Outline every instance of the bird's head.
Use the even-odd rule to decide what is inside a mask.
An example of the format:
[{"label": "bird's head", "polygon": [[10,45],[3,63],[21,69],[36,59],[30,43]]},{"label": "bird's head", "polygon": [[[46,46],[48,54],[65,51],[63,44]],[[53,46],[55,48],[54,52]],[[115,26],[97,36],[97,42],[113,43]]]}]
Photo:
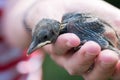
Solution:
[{"label": "bird's head", "polygon": [[60,23],[58,21],[50,19],[42,19],[42,20],[38,22],[38,23],[32,31],[32,41],[29,47],[27,54],[30,55],[31,53],[39,48],[40,48],[46,45],[54,42],[57,38],[59,34],[60,30]]}]

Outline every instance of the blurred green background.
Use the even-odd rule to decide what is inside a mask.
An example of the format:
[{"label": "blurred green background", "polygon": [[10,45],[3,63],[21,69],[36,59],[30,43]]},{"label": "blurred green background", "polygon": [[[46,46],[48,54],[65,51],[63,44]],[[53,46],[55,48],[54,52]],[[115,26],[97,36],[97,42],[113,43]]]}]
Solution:
[{"label": "blurred green background", "polygon": [[120,8],[120,0],[104,0],[111,4],[119,8]]},{"label": "blurred green background", "polygon": [[[47,55],[43,64],[43,80],[83,80],[83,78],[79,76],[71,76],[62,68],[58,66],[55,62],[51,60],[49,56]],[[104,0],[115,6],[119,8],[120,8],[120,0]]]},{"label": "blurred green background", "polygon": [[79,76],[71,76],[65,71],[67,70],[65,70],[59,66],[53,61],[52,62],[51,58],[47,55],[43,65],[43,80],[84,80]]}]

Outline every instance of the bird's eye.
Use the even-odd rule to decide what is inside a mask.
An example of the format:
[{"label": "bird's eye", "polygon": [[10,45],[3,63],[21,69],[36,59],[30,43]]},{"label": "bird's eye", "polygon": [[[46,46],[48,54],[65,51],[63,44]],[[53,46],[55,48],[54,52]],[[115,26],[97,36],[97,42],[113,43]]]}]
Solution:
[{"label": "bird's eye", "polygon": [[52,30],[51,32],[53,36],[55,34]]},{"label": "bird's eye", "polygon": [[47,35],[44,35],[43,39],[44,38],[45,41],[48,37]]}]

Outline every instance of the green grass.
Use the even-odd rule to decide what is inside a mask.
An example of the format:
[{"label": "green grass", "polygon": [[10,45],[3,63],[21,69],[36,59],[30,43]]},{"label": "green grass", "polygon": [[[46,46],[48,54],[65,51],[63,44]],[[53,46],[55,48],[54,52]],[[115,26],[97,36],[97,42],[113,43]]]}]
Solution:
[{"label": "green grass", "polygon": [[51,60],[49,56],[47,55],[44,61],[43,66],[43,80],[83,80],[83,78],[79,76],[71,76],[67,73],[69,72],[67,72],[62,68],[58,66],[55,62]]}]

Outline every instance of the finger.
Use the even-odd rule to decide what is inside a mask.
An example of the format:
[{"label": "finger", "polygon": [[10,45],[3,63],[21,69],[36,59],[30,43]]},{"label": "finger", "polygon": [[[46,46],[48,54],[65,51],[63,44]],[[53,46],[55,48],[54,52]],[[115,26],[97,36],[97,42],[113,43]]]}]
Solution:
[{"label": "finger", "polygon": [[93,70],[94,71],[89,72],[89,73],[84,75],[84,78],[87,80],[107,80],[110,76],[111,78],[111,76],[115,69],[118,59],[118,57],[115,52],[109,50],[105,50],[103,51],[102,51],[100,55],[99,55],[97,60],[95,64],[95,66]]},{"label": "finger", "polygon": [[65,33],[67,34],[60,35],[56,41],[52,46],[52,48],[50,52],[53,54],[58,54],[61,55],[59,54],[64,54],[70,49],[74,47],[76,47],[80,44],[80,40],[75,34],[71,33]]},{"label": "finger", "polygon": [[92,41],[88,41],[90,42],[87,42],[82,46],[80,50],[75,53],[68,59],[66,61],[67,64],[64,63],[64,68],[70,73],[68,74],[75,75],[79,75],[84,73],[88,70],[92,63],[93,64],[94,63],[96,56],[100,53],[101,49],[99,45],[96,43]]},{"label": "finger", "polygon": [[118,61],[115,72],[113,74],[112,80],[120,80],[120,61]]}]

